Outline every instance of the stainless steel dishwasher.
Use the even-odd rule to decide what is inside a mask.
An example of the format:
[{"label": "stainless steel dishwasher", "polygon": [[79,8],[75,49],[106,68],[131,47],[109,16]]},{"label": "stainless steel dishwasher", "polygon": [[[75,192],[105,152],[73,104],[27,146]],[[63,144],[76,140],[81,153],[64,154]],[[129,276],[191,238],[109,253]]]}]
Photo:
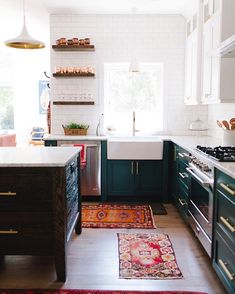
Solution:
[{"label": "stainless steel dishwasher", "polygon": [[63,147],[67,146],[69,147],[73,146],[77,144],[82,145],[84,145],[85,149],[85,158],[86,162],[83,167],[83,165],[81,165],[81,195],[84,196],[100,196],[101,194],[101,142],[99,141],[88,141],[82,140],[84,141],[58,141],[58,146],[63,146]]}]

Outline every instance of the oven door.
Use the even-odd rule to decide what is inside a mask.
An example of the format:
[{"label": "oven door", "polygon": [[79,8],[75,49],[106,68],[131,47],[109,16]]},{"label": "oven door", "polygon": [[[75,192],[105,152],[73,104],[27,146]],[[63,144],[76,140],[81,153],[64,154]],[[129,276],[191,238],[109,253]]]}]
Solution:
[{"label": "oven door", "polygon": [[212,226],[213,202],[213,181],[200,171],[190,166],[187,170],[189,174],[190,184],[190,189],[189,205],[188,209],[189,213],[189,220],[190,224],[199,240],[200,240],[203,246],[207,252],[210,257],[211,255]]}]

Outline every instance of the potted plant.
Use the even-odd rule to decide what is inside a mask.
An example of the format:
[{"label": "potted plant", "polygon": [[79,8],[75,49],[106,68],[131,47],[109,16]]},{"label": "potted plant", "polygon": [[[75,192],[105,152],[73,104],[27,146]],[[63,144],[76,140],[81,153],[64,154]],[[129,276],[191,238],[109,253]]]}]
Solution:
[{"label": "potted plant", "polygon": [[87,135],[87,131],[89,127],[89,125],[83,124],[79,124],[72,122],[64,126],[63,124],[62,126],[64,130],[65,135]]}]

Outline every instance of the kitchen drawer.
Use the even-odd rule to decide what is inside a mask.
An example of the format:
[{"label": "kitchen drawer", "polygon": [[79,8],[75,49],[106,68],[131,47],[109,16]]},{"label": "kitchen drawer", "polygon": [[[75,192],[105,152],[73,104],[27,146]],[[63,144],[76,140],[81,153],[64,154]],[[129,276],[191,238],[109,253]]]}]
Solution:
[{"label": "kitchen drawer", "polygon": [[53,243],[52,218],[52,214],[45,213],[31,212],[1,212],[0,217],[0,254],[8,255],[13,254],[35,254],[33,253],[38,252],[37,254],[49,253],[52,249]]},{"label": "kitchen drawer", "polygon": [[216,208],[215,215],[215,221],[216,229],[220,231],[221,234],[225,234],[227,237],[231,239],[231,241],[235,243],[235,204],[230,198],[226,196],[219,190],[217,190],[216,193],[216,201],[215,210]]},{"label": "kitchen drawer", "polygon": [[186,170],[187,165],[185,164],[179,163],[178,166],[178,176],[179,184],[182,185],[187,191],[189,188],[189,179],[188,172]]},{"label": "kitchen drawer", "polygon": [[227,175],[223,173],[216,169],[216,189],[220,191],[225,195],[234,203],[235,203],[235,179],[234,179]]},{"label": "kitchen drawer", "polygon": [[178,161],[183,163],[187,165],[188,165],[189,157],[190,153],[184,149],[178,146],[176,148],[176,154]]},{"label": "kitchen drawer", "polygon": [[214,247],[213,266],[221,280],[225,286],[229,294],[230,293],[235,293],[235,254],[233,250],[232,252],[232,248],[234,248],[234,244],[231,244],[224,241],[221,235],[216,232],[215,234]]},{"label": "kitchen drawer", "polygon": [[186,220],[187,220],[188,214],[188,195],[185,191],[184,189],[180,189],[179,187],[177,194],[177,196],[175,200],[176,200],[176,206],[177,206],[182,217]]},{"label": "kitchen drawer", "polygon": [[18,169],[13,169],[12,173],[4,173],[0,169],[0,211],[7,210],[17,210],[21,207],[25,207],[23,209],[38,210],[38,206],[40,203],[40,210],[48,210],[51,203],[52,187],[49,174],[46,169],[44,174],[39,175],[38,173],[30,173],[26,172],[20,173]]}]

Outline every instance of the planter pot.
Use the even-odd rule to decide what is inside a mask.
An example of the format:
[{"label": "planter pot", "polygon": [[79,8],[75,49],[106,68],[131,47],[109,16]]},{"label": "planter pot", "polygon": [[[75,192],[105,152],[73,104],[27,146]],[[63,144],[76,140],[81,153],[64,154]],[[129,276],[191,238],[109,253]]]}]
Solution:
[{"label": "planter pot", "polygon": [[67,135],[87,135],[87,130],[85,129],[71,129],[63,127],[64,131],[64,134]]}]

